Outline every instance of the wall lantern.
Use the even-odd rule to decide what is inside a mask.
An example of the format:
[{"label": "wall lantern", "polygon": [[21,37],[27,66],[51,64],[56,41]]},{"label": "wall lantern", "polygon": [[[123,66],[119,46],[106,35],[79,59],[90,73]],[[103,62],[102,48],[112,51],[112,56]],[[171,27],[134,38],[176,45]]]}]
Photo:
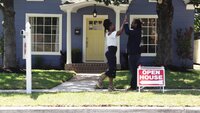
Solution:
[{"label": "wall lantern", "polygon": [[94,4],[94,6],[93,17],[96,18],[97,17],[96,4]]},{"label": "wall lantern", "polygon": [[74,34],[76,35],[80,35],[81,33],[81,28],[75,28]]},{"label": "wall lantern", "polygon": [[163,2],[163,0],[157,0],[158,5],[159,4],[162,4]]}]

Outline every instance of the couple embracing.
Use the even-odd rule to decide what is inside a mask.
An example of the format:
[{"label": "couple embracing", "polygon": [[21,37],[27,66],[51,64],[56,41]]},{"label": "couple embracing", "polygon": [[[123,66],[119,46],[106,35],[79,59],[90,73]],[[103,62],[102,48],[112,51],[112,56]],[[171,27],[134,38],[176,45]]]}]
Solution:
[{"label": "couple embracing", "polygon": [[109,78],[109,82],[108,91],[115,91],[114,85],[113,84],[113,80],[116,76],[116,61],[117,43],[117,37],[121,35],[125,29],[125,32],[128,36],[127,50],[128,56],[129,68],[132,76],[131,79],[129,91],[138,89],[137,88],[137,70],[138,62],[140,58],[140,54],[141,32],[141,26],[142,24],[140,20],[138,19],[133,20],[133,21],[131,24],[131,26],[132,30],[129,29],[128,21],[126,15],[125,18],[121,27],[119,31],[116,31],[115,29],[115,25],[108,19],[104,20],[104,22],[103,24],[105,28],[106,32],[105,36],[106,36],[107,47],[108,49],[106,53],[105,53],[108,63],[108,70],[100,76],[100,77],[97,83],[97,87],[99,88],[103,88],[103,83],[104,79],[108,77]]}]

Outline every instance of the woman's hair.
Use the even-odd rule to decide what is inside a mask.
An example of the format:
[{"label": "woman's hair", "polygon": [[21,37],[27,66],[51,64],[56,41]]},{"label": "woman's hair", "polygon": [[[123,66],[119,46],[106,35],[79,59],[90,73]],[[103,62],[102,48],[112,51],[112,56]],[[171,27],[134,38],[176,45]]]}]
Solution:
[{"label": "woman's hair", "polygon": [[142,21],[141,23],[140,19],[135,19],[135,24],[137,24],[137,28],[140,28],[141,30],[142,26]]},{"label": "woman's hair", "polygon": [[105,29],[105,31],[110,29],[109,28],[112,24],[113,23],[109,20],[111,19],[105,19],[103,25]]}]

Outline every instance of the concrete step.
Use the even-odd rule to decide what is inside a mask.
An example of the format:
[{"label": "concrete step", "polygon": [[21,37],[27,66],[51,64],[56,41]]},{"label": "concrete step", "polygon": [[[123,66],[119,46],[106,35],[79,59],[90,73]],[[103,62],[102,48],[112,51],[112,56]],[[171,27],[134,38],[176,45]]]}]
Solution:
[{"label": "concrete step", "polygon": [[105,63],[76,63],[72,64],[66,64],[65,67],[66,70],[72,70],[78,73],[101,73],[105,71],[106,71],[107,67],[107,64]]}]

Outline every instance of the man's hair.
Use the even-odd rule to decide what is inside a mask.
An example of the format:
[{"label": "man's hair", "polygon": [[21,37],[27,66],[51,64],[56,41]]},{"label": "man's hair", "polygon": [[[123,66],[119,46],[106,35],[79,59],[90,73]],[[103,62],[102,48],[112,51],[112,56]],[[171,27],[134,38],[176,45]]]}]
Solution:
[{"label": "man's hair", "polygon": [[105,19],[103,25],[105,29],[105,30],[109,30],[109,28],[112,24],[113,23],[109,20],[111,19]]},{"label": "man's hair", "polygon": [[142,21],[141,23],[140,19],[135,19],[135,24],[137,24],[137,28],[140,28],[141,30],[142,26]]}]

